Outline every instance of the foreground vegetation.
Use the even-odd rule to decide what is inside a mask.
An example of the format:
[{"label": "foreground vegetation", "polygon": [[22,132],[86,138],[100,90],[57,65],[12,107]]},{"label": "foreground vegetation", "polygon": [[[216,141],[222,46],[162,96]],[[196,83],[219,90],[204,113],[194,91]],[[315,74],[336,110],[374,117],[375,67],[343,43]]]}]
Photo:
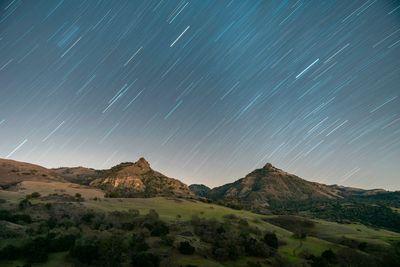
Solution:
[{"label": "foreground vegetation", "polygon": [[21,199],[21,195],[11,192],[0,191],[1,202],[0,209],[0,266],[395,266],[400,260],[400,235],[389,231],[377,230],[361,225],[332,223],[321,220],[312,220],[294,216],[267,216],[189,199],[163,198],[107,199],[95,197],[89,198],[85,195],[69,193],[44,195],[32,191]]},{"label": "foreground vegetation", "polygon": [[388,193],[383,193],[378,195],[327,200],[318,200],[275,202],[271,202],[271,208],[275,214],[301,214],[327,220],[342,223],[357,222],[368,225],[372,227],[389,229],[393,231],[400,232],[400,214],[397,209],[400,207],[400,192],[392,192]]}]

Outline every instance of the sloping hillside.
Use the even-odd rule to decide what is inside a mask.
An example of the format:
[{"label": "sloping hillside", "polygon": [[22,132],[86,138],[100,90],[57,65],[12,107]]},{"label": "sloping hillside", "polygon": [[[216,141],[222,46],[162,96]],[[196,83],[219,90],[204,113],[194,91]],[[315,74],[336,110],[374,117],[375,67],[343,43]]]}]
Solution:
[{"label": "sloping hillside", "polygon": [[168,177],[150,168],[150,164],[143,158],[140,158],[136,163],[123,163],[114,167],[109,170],[104,170],[101,174],[102,178],[97,179],[90,183],[91,186],[98,187],[108,192],[108,196],[131,197],[143,197],[166,196],[177,196],[184,197],[193,196],[193,194],[188,187],[188,186],[176,179]]},{"label": "sloping hillside", "polygon": [[340,197],[334,189],[326,185],[310,182],[276,168],[268,163],[263,168],[254,170],[243,178],[229,184],[214,188],[209,192],[208,197],[215,200],[222,200],[241,203],[246,206],[267,207],[269,201],[301,200],[314,199],[330,199]]},{"label": "sloping hillside", "polygon": [[40,166],[28,163],[21,162],[5,159],[0,159],[0,187],[4,189],[14,186],[19,183],[23,181],[65,181],[62,177],[53,171]]},{"label": "sloping hillside", "polygon": [[102,171],[96,170],[91,168],[79,167],[63,167],[59,168],[53,169],[52,170],[67,181],[83,185],[88,185],[94,180],[100,178]]}]

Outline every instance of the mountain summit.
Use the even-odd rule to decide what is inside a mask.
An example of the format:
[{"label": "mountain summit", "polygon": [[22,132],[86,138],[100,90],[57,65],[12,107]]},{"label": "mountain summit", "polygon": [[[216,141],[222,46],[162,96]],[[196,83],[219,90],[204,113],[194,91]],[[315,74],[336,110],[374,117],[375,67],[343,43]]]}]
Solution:
[{"label": "mountain summit", "polygon": [[110,196],[127,197],[143,197],[166,196],[174,196],[185,197],[193,195],[187,185],[176,179],[168,177],[152,169],[148,161],[143,158],[141,158],[134,163],[130,162],[122,163],[111,168],[111,169],[102,171],[99,178],[91,182],[90,185],[104,189]]},{"label": "mountain summit", "polygon": [[307,181],[295,175],[286,172],[273,166],[271,163],[267,163],[263,168],[257,169],[237,181],[214,188],[208,194],[209,199],[222,200],[229,202],[237,203],[241,205],[252,207],[267,207],[271,201],[277,202],[281,201],[300,200],[338,198],[337,190],[329,186]]}]

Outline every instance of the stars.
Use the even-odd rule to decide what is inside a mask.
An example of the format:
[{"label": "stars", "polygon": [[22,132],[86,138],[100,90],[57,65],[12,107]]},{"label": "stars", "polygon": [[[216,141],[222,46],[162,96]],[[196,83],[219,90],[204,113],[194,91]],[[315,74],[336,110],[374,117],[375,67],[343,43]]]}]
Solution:
[{"label": "stars", "polygon": [[63,165],[83,165],[100,169],[147,154],[159,164],[158,168],[186,182],[204,183],[214,187],[229,182],[255,167],[263,166],[267,162],[308,179],[367,187],[371,184],[399,188],[397,162],[400,156],[399,91],[400,26],[394,18],[400,10],[398,4],[372,0],[356,1],[349,3],[317,1],[311,2],[301,1],[259,4],[248,1],[217,1],[211,5],[206,1],[123,1],[118,4],[112,1],[45,1],[38,5],[32,1],[6,0],[2,8],[0,44],[0,149],[11,158],[35,162],[49,167]]},{"label": "stars", "polygon": [[175,43],[179,41],[179,40],[186,32],[190,27],[191,26],[187,26],[183,32],[171,43],[170,47],[172,47],[176,44]]},{"label": "stars", "polygon": [[176,103],[174,107],[164,116],[164,120],[168,119],[177,109],[183,102],[183,100],[179,100],[181,101],[178,101],[178,103]]},{"label": "stars", "polygon": [[44,142],[50,138],[54,133],[64,125],[65,121],[62,121],[59,125],[46,136],[42,141],[43,142]]},{"label": "stars", "polygon": [[128,65],[131,60],[141,51],[143,47],[141,46],[128,60],[124,63],[124,67]]},{"label": "stars", "polygon": [[20,143],[17,147],[14,147],[16,148],[12,150],[5,158],[8,159],[16,152],[27,142],[28,142],[28,139],[26,139]]},{"label": "stars", "polygon": [[305,73],[314,65],[319,61],[319,58],[318,58],[308,66],[297,75],[296,78],[297,79],[299,78]]}]

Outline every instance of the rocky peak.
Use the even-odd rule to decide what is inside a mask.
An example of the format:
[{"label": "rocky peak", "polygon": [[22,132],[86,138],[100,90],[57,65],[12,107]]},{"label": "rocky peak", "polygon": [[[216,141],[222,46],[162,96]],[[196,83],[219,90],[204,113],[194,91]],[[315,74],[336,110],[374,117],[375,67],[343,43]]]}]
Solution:
[{"label": "rocky peak", "polygon": [[276,168],[270,163],[266,163],[266,164],[263,168],[263,169],[270,170],[276,170]]},{"label": "rocky peak", "polygon": [[142,157],[133,165],[135,165],[141,169],[144,170],[150,170],[150,166],[149,162],[144,158]]}]

